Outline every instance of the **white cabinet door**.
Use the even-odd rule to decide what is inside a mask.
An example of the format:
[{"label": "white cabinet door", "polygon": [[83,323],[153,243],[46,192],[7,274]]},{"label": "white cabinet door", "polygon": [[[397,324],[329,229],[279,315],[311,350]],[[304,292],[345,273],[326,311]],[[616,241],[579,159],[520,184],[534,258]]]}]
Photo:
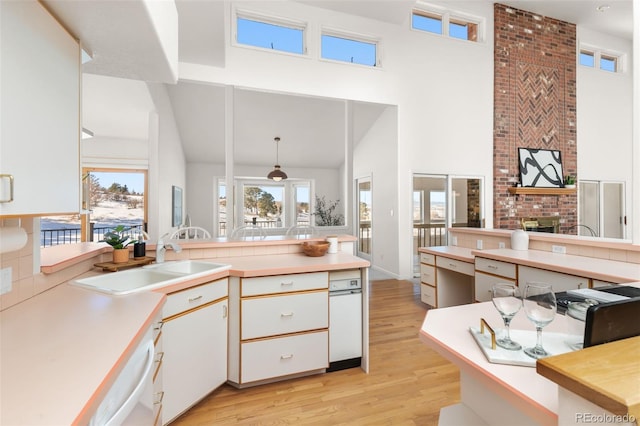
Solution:
[{"label": "white cabinet door", "polygon": [[0,46],[0,81],[2,105],[0,119],[0,200],[9,200],[11,191],[9,175],[13,178],[13,201],[0,202],[0,216],[15,215],[35,215],[78,212],[80,196],[79,144],[80,124],[80,55],[79,45],[38,1],[1,1]]},{"label": "white cabinet door", "polygon": [[562,292],[570,289],[589,288],[589,279],[561,273],[519,265],[518,268],[518,284],[523,291],[527,282],[542,282],[552,285],[553,291],[556,292]]},{"label": "white cabinet door", "polygon": [[164,393],[162,418],[165,425],[227,380],[227,341],[228,299],[224,300],[201,307],[165,322],[162,330],[164,354],[163,365],[163,383]]}]

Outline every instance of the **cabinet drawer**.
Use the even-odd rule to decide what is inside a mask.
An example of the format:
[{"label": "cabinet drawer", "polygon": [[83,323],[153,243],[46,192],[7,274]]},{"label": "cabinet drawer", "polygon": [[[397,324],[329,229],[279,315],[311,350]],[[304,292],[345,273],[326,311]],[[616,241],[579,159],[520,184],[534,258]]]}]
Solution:
[{"label": "cabinet drawer", "polygon": [[242,340],[324,328],[328,328],[328,291],[323,291],[306,293],[245,299],[241,300],[241,336]]},{"label": "cabinet drawer", "polygon": [[295,274],[247,278],[243,278],[241,282],[241,296],[248,296],[280,293],[291,292],[315,289],[321,289],[328,288],[328,272],[315,272],[313,273]]},{"label": "cabinet drawer", "polygon": [[430,284],[428,285],[435,286],[436,284],[436,277],[435,268],[436,267],[428,265],[422,264],[420,265],[421,275],[421,282],[425,284]]},{"label": "cabinet drawer", "polygon": [[420,263],[432,265],[435,265],[435,257],[433,254],[425,253],[420,253]]},{"label": "cabinet drawer", "polygon": [[447,269],[467,275],[474,276],[474,265],[470,263],[464,262],[454,259],[438,256],[436,259],[436,264],[438,268],[442,268]]},{"label": "cabinet drawer", "polygon": [[302,372],[328,368],[328,331],[321,331],[279,338],[243,343],[241,349],[241,382],[245,383]]},{"label": "cabinet drawer", "polygon": [[436,296],[436,288],[425,284],[421,284],[421,301],[424,303],[433,307],[437,307]]},{"label": "cabinet drawer", "polygon": [[185,290],[169,294],[163,309],[163,318],[167,318],[177,314],[202,305],[212,301],[226,297],[228,294],[228,278],[190,288]]},{"label": "cabinet drawer", "polygon": [[478,302],[482,302],[491,301],[491,289],[494,284],[501,283],[516,284],[515,280],[491,275],[476,271],[475,276],[475,300]]},{"label": "cabinet drawer", "polygon": [[517,278],[516,277],[516,265],[510,263],[483,258],[477,257],[475,260],[475,268],[476,270],[513,279]]},{"label": "cabinet drawer", "polygon": [[552,285],[553,291],[558,292],[566,291],[571,289],[588,288],[589,284],[589,279],[583,277],[579,277],[562,273],[524,266],[518,266],[518,284],[521,288],[523,292],[527,282],[541,282]]}]

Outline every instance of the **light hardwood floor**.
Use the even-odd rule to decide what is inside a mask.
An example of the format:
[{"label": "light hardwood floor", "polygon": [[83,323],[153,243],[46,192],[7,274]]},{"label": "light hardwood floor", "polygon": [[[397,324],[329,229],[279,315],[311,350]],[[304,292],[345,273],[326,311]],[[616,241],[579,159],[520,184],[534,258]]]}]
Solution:
[{"label": "light hardwood floor", "polygon": [[420,302],[419,285],[409,281],[383,280],[371,282],[370,313],[370,373],[366,374],[357,368],[317,375],[239,390],[227,385],[221,387],[175,421],[171,425],[225,425],[230,424],[277,425],[437,425],[439,408],[459,402],[459,373],[457,368],[419,341],[418,333],[426,313],[426,306]]}]

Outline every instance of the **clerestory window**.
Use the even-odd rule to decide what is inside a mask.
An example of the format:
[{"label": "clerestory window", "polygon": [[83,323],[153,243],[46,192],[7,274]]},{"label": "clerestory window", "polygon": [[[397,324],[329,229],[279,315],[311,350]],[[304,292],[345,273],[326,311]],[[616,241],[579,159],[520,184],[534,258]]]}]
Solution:
[{"label": "clerestory window", "polygon": [[591,68],[597,68],[603,71],[612,72],[614,73],[622,71],[621,62],[621,55],[618,55],[592,48],[581,48],[579,54],[579,65]]},{"label": "clerestory window", "polygon": [[322,31],[321,40],[321,58],[326,59],[375,67],[380,65],[378,54],[378,41],[371,38],[362,37],[333,30],[326,29]]},{"label": "clerestory window", "polygon": [[236,11],[235,42],[239,44],[264,49],[302,55],[306,53],[305,35],[306,29],[306,23],[257,15],[252,13]]},{"label": "clerestory window", "polygon": [[458,12],[433,8],[433,10],[419,8],[421,9],[413,9],[411,23],[412,29],[463,40],[476,42],[480,41],[482,19],[466,15]]}]

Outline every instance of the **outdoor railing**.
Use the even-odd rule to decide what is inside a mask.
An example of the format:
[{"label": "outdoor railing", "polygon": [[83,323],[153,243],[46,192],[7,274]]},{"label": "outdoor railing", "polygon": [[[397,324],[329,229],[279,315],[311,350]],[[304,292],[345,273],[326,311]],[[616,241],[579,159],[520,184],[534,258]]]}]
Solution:
[{"label": "outdoor railing", "polygon": [[446,231],[444,223],[414,223],[413,228],[413,235],[417,245],[416,250],[420,247],[426,247],[446,245]]},{"label": "outdoor railing", "polygon": [[[72,228],[58,229],[41,230],[40,245],[43,247],[65,244],[72,244],[81,242],[81,228],[77,227]],[[112,227],[92,227],[93,232],[91,234],[94,238],[90,241],[99,241],[104,239],[104,234],[114,228]],[[143,224],[137,224],[135,225],[124,225],[131,230],[129,231],[133,239],[139,239],[143,228]]]}]

